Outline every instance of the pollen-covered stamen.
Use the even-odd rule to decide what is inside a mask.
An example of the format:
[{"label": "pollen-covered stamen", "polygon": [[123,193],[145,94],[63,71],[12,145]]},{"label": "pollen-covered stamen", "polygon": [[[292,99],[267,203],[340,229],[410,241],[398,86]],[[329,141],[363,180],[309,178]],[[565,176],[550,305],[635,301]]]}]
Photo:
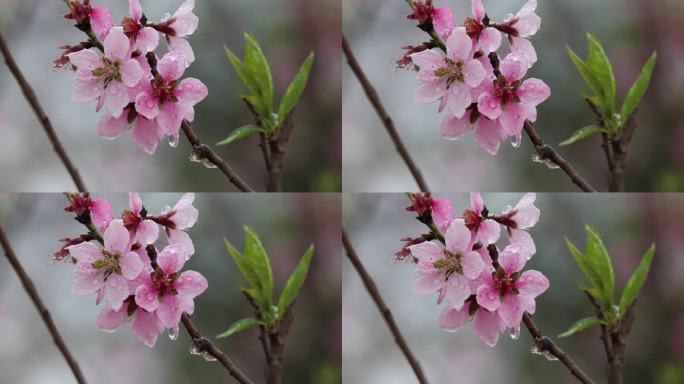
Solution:
[{"label": "pollen-covered stamen", "polygon": [[179,275],[178,272],[174,273],[170,275],[165,275],[163,271],[159,267],[158,266],[152,274],[154,289],[159,293],[160,299],[167,294],[174,295],[178,295],[178,291],[174,288],[174,283],[177,279]]},{"label": "pollen-covered stamen", "polygon": [[507,103],[512,102],[518,103],[522,100],[517,96],[517,92],[521,85],[523,81],[518,80],[511,83],[507,81],[503,75],[499,75],[494,82],[495,92],[495,96],[500,100],[502,105],[506,105]]},{"label": "pollen-covered stamen", "polygon": [[520,293],[516,287],[516,281],[521,276],[520,272],[516,272],[510,275],[506,274],[504,270],[499,266],[496,271],[492,273],[492,277],[495,285],[497,289],[500,293],[500,297],[503,298],[507,294],[512,294],[516,295]]},{"label": "pollen-covered stamen", "polygon": [[122,82],[122,78],[120,72],[122,64],[121,60],[112,60],[104,56],[102,59],[103,66],[97,68],[92,71],[92,75],[103,79],[105,88],[113,81]]},{"label": "pollen-covered stamen", "polygon": [[458,81],[462,83],[464,82],[464,76],[463,72],[464,62],[460,60],[456,62],[448,58],[445,58],[445,66],[436,70],[435,73],[438,77],[442,77],[446,79],[447,83],[447,88],[451,86],[454,82]]},{"label": "pollen-covered stamen", "polygon": [[105,249],[104,248],[101,252],[104,257],[92,263],[92,267],[104,273],[104,279],[106,280],[110,275],[115,273],[121,275],[122,273],[119,263],[122,257],[121,253],[113,253]]},{"label": "pollen-covered stamen", "polygon": [[443,259],[437,260],[434,264],[435,268],[444,270],[445,275],[447,279],[454,273],[463,275],[463,269],[461,265],[461,259],[463,256],[462,252],[453,253],[446,249],[441,250],[445,256]]},{"label": "pollen-covered stamen", "polygon": [[175,80],[168,83],[158,74],[152,81],[152,89],[154,97],[159,99],[161,106],[166,102],[178,102],[178,99],[175,94],[175,91],[179,83],[179,80]]}]

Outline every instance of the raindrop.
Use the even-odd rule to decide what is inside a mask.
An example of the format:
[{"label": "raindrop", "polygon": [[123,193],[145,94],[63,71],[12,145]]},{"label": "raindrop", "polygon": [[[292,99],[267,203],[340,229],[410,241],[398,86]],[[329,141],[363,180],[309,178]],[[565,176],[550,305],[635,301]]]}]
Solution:
[{"label": "raindrop", "polygon": [[509,330],[509,336],[512,338],[510,339],[516,340],[519,338],[520,334],[520,327],[514,327]]},{"label": "raindrop", "polygon": [[170,340],[176,340],[178,339],[179,331],[178,327],[174,327],[176,328],[170,328],[168,331],[168,336]]},{"label": "raindrop", "polygon": [[116,287],[118,283],[117,283],[116,279],[109,279],[109,285],[112,287]]},{"label": "raindrop", "polygon": [[152,293],[148,293],[146,296],[147,300],[151,301],[154,299],[155,295]]},{"label": "raindrop", "polygon": [[177,147],[179,143],[179,135],[170,135],[168,139],[169,146],[173,148]]},{"label": "raindrop", "polygon": [[522,140],[520,135],[519,135],[515,137],[511,143],[511,145],[515,148],[519,148]]}]

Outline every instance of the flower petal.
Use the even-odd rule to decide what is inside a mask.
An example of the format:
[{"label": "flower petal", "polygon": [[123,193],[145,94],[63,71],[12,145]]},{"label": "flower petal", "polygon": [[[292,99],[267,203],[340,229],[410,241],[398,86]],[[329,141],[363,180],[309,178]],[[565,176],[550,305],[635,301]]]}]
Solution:
[{"label": "flower petal", "polygon": [[158,292],[151,287],[146,285],[139,285],[135,292],[135,301],[138,306],[150,312],[155,311],[159,305]]},{"label": "flower petal", "polygon": [[480,286],[477,290],[476,297],[477,303],[482,307],[490,311],[496,311],[500,307],[501,303],[499,298],[500,292],[493,285],[489,284],[485,284]]},{"label": "flower petal", "polygon": [[105,88],[103,96],[105,105],[112,117],[119,117],[122,115],[124,108],[129,104],[130,100],[126,87],[121,82],[113,81]]},{"label": "flower petal", "polygon": [[478,228],[477,236],[479,241],[485,246],[496,243],[500,236],[501,227],[497,222],[491,219],[487,219],[482,222]]},{"label": "flower petal", "polygon": [[157,117],[157,122],[165,135],[174,136],[179,132],[183,118],[183,109],[181,108],[179,103],[168,102],[164,104]]},{"label": "flower petal", "polygon": [[123,60],[127,58],[130,47],[130,41],[123,31],[122,27],[113,27],[103,42],[106,57],[115,60]]},{"label": "flower petal", "polygon": [[453,207],[451,201],[447,198],[437,198],[432,200],[432,213],[433,219],[438,226],[440,231],[444,232],[452,221],[454,213]]},{"label": "flower petal", "polygon": [[473,45],[471,38],[467,34],[465,28],[460,27],[454,29],[446,42],[447,56],[455,62],[464,62],[471,57],[471,53]]},{"label": "flower petal", "polygon": [[447,249],[453,253],[463,253],[470,250],[469,247],[471,240],[471,233],[460,219],[454,219],[445,233],[445,240]]},{"label": "flower petal", "polygon": [[179,102],[191,105],[194,105],[200,102],[207,97],[208,93],[208,89],[200,80],[193,78],[185,78],[179,85],[175,90],[175,94],[179,101]]},{"label": "flower petal", "polygon": [[526,193],[514,208],[516,212],[513,217],[517,225],[517,229],[527,229],[533,227],[538,222],[540,215],[540,211],[534,204],[536,197],[536,193]]},{"label": "flower petal", "polygon": [[121,135],[128,125],[128,119],[127,121],[128,113],[123,113],[117,118],[107,115],[103,115],[100,119],[98,123],[97,128],[99,136],[105,139],[111,140],[115,139]]},{"label": "flower petal", "polygon": [[496,119],[502,114],[501,103],[500,101],[493,93],[485,92],[480,95],[478,102],[478,110],[481,114],[492,120]]},{"label": "flower petal", "polygon": [[486,55],[492,52],[496,52],[500,48],[502,40],[501,32],[492,27],[486,27],[480,34],[478,42],[480,47],[485,54]]},{"label": "flower petal", "polygon": [[153,312],[149,312],[139,309],[133,314],[132,325],[133,332],[139,340],[143,342],[147,346],[151,348],[155,345],[158,335],[163,328],[160,325],[157,315]]},{"label": "flower petal", "polygon": [[91,8],[90,17],[90,23],[93,30],[100,39],[104,39],[108,34],[113,26],[111,10],[105,6],[96,6]]},{"label": "flower petal", "polygon": [[136,85],[143,77],[143,71],[138,61],[132,59],[125,62],[121,67],[120,72],[122,79],[123,84],[128,87],[132,87]]},{"label": "flower petal", "polygon": [[473,88],[479,86],[486,76],[485,70],[480,61],[476,60],[469,60],[465,65],[463,69],[464,80],[467,86]]},{"label": "flower petal", "polygon": [[531,236],[527,231],[518,229],[509,229],[510,233],[509,237],[510,243],[522,247],[526,249],[530,257],[536,253],[536,247],[534,241]]},{"label": "flower petal", "polygon": [[478,310],[475,316],[474,323],[474,331],[488,346],[492,347],[496,346],[502,327],[501,321],[496,312],[490,312],[483,310]]},{"label": "flower petal", "polygon": [[208,288],[208,283],[205,277],[198,272],[190,270],[182,273],[174,283],[174,286],[180,295],[189,298],[193,298],[204,292]]},{"label": "flower petal", "polygon": [[133,139],[137,146],[148,154],[154,154],[158,145],[159,140],[164,137],[163,131],[155,119],[150,120],[143,117],[138,117],[133,127],[132,133]]},{"label": "flower petal", "polygon": [[517,95],[523,103],[535,106],[545,101],[550,96],[551,92],[549,87],[546,83],[539,79],[531,78],[524,81],[522,85],[518,90]]},{"label": "flower petal", "polygon": [[136,42],[137,46],[143,54],[154,51],[158,47],[159,41],[159,33],[151,27],[144,27],[138,34],[136,38]]},{"label": "flower petal", "polygon": [[178,37],[167,37],[168,41],[168,47],[169,51],[182,55],[185,59],[185,64],[186,68],[195,61],[195,57],[194,52],[190,44],[186,39]]},{"label": "flower petal", "polygon": [[536,51],[534,47],[530,41],[524,38],[520,37],[511,37],[511,42],[510,47],[512,52],[519,53],[523,55],[527,58],[528,68],[532,66],[538,59]]},{"label": "flower petal", "polygon": [[123,253],[128,250],[130,238],[129,232],[125,228],[121,219],[117,219],[112,221],[104,233],[104,247],[108,250],[117,253]]},{"label": "flower petal", "polygon": [[500,69],[501,73],[509,83],[522,79],[530,66],[530,61],[527,55],[521,52],[516,52],[514,51],[506,56],[500,63]]},{"label": "flower petal", "polygon": [[447,281],[445,285],[446,289],[446,298],[448,301],[450,306],[457,309],[461,309],[463,306],[465,301],[471,294],[469,285],[468,280],[461,275],[457,274],[452,274]]},{"label": "flower petal", "polygon": [[461,266],[463,270],[463,274],[466,278],[471,279],[478,277],[483,270],[485,265],[480,256],[478,252],[469,252],[462,257],[461,262]]},{"label": "flower petal", "polygon": [[159,233],[159,226],[154,221],[150,220],[145,220],[139,223],[136,231],[136,236],[141,245],[146,246],[150,244],[153,244],[157,241]]},{"label": "flower petal", "polygon": [[77,275],[73,283],[72,288],[72,293],[76,295],[89,295],[99,290],[103,285],[103,280],[102,276],[98,271],[93,273],[86,273]]},{"label": "flower petal", "polygon": [[176,244],[172,244],[165,247],[159,254],[157,260],[159,267],[163,270],[165,274],[169,275],[173,273],[177,272],[182,268],[184,264],[187,259],[187,253],[184,247],[180,245]]},{"label": "flower petal", "polygon": [[188,258],[195,253],[195,248],[192,240],[189,235],[185,232],[181,230],[168,230],[168,240],[169,244],[177,244],[183,247],[185,250]]},{"label": "flower petal", "polygon": [[449,36],[455,25],[454,17],[453,13],[449,7],[445,6],[439,7],[434,7],[432,16],[433,18],[433,23],[435,30],[438,34],[442,40],[447,40]]},{"label": "flower petal", "polygon": [[420,262],[433,263],[436,261],[444,258],[444,255],[440,246],[432,242],[424,242],[419,244],[410,246],[408,248],[412,255],[417,258]]},{"label": "flower petal", "polygon": [[76,259],[80,263],[91,263],[97,260],[101,257],[100,249],[95,245],[91,243],[87,242],[82,243],[67,247],[67,249],[72,257]]},{"label": "flower petal", "polygon": [[528,109],[532,108],[521,103],[511,102],[506,105],[499,119],[501,125],[504,129],[505,133],[510,136],[516,136],[520,134],[524,126],[525,119],[528,114]]},{"label": "flower petal", "polygon": [[158,317],[161,325],[165,328],[174,328],[178,326],[183,311],[181,305],[179,301],[179,296],[173,295],[165,295],[163,299],[160,303],[156,311]]},{"label": "flower petal", "polygon": [[107,301],[110,308],[116,310],[120,309],[124,301],[129,295],[128,285],[126,279],[121,275],[114,273],[109,275],[103,285],[104,297]]},{"label": "flower petal", "polygon": [[112,208],[110,203],[107,199],[103,198],[97,198],[91,200],[90,211],[91,219],[96,227],[100,232],[104,231],[111,221],[112,219]]},{"label": "flower petal", "polygon": [[548,289],[549,285],[549,280],[541,272],[534,270],[529,270],[524,272],[516,282],[516,287],[522,295],[534,298],[538,296]]},{"label": "flower petal", "polygon": [[159,73],[166,82],[171,82],[180,78],[183,74],[185,70],[186,66],[186,59],[184,55],[178,53],[170,52],[163,56],[159,61],[157,67]]},{"label": "flower petal", "polygon": [[512,274],[521,270],[524,266],[526,262],[529,258],[527,249],[519,246],[513,245],[509,245],[500,253],[499,258],[499,262],[501,266],[508,275]]},{"label": "flower petal", "polygon": [[459,310],[457,310],[451,307],[445,307],[441,312],[438,318],[438,323],[442,330],[449,332],[455,332],[462,328],[469,318],[469,312],[467,305]]},{"label": "flower petal", "polygon": [[128,252],[123,255],[120,262],[119,262],[121,269],[123,277],[128,280],[132,280],[138,277],[138,276],[142,271],[144,266],[138,254],[134,252]]},{"label": "flower petal", "polygon": [[466,111],[464,115],[459,118],[452,114],[447,114],[443,119],[440,126],[440,130],[443,138],[450,140],[457,140],[464,134],[472,127],[472,123],[470,121],[471,111]]},{"label": "flower petal", "polygon": [[500,146],[500,144],[504,137],[503,129],[497,120],[491,120],[481,115],[475,127],[475,140],[480,146],[492,155],[496,155]]},{"label": "flower petal", "polygon": [[128,305],[126,302],[119,310],[114,310],[111,308],[104,308],[99,314],[96,321],[99,329],[105,332],[109,332],[110,333],[118,330],[128,317],[127,313]]},{"label": "flower petal", "polygon": [[92,51],[93,50],[85,49],[66,55],[71,63],[71,64],[76,66],[78,70],[91,71],[102,66],[102,61],[99,55]]}]

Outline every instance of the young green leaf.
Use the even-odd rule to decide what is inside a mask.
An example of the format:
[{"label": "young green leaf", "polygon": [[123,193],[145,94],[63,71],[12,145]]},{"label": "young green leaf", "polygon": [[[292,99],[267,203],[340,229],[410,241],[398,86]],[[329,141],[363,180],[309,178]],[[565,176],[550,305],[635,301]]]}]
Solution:
[{"label": "young green leaf", "polygon": [[288,115],[297,104],[302,93],[307,83],[314,59],[314,54],[312,51],[302,65],[287,90],[280,103],[278,114],[280,121],[283,122]]},{"label": "young green leaf", "polygon": [[614,274],[610,257],[599,235],[594,228],[586,225],[587,239],[585,254],[587,259],[592,267],[596,272],[602,284],[604,299],[604,307],[609,308],[613,306],[614,290]]},{"label": "young green leaf", "polygon": [[268,63],[259,44],[255,38],[249,34],[245,33],[246,46],[245,50],[244,65],[246,69],[250,72],[258,84],[261,90],[261,98],[262,104],[265,109],[266,117],[270,116],[273,106],[273,100],[274,88],[271,71]]},{"label": "young green leaf", "polygon": [[[229,243],[227,239],[224,238],[224,242],[228,251],[238,267],[243,276],[257,292],[261,292],[261,284],[259,279],[256,273],[252,267],[247,261],[233,245]],[[262,300],[258,297],[256,297],[257,300]]]},{"label": "young green leaf", "polygon": [[644,255],[639,265],[630,278],[622,294],[620,301],[620,316],[624,315],[629,307],[639,295],[647,277],[654,254],[655,250],[655,245],[653,244]]},{"label": "young green leaf", "polygon": [[565,146],[570,145],[576,142],[587,138],[595,134],[602,132],[604,130],[600,127],[595,125],[589,125],[591,126],[586,126],[577,130],[573,133],[571,137],[560,143],[559,146]]},{"label": "young green leaf", "polygon": [[603,89],[601,84],[596,77],[592,72],[584,61],[569,47],[567,47],[568,53],[570,58],[589,87],[593,91],[595,95],[594,102],[599,108],[604,109],[603,102],[605,97]]},{"label": "young green leaf", "polygon": [[621,117],[623,122],[626,122],[639,105],[649,85],[650,81],[657,59],[657,54],[653,53],[642,69],[639,75],[630,89],[623,103],[621,111]]},{"label": "young green leaf", "polygon": [[298,264],[286,283],[281,293],[278,304],[279,313],[283,314],[287,308],[299,294],[299,291],[307,275],[314,250],[313,244],[307,250],[300,260]]},{"label": "young green leaf", "polygon": [[600,43],[592,34],[587,34],[589,42],[587,57],[587,65],[601,85],[604,97],[604,106],[606,110],[606,115],[612,116],[615,109],[616,87],[616,82],[611,63]]},{"label": "young green leaf", "polygon": [[263,309],[271,310],[273,291],[273,276],[270,261],[266,252],[258,236],[251,227],[245,225],[245,240],[244,257],[252,267],[256,273],[260,282]]},{"label": "young green leaf", "polygon": [[240,127],[233,131],[231,133],[227,138],[217,143],[218,146],[227,145],[233,142],[247,137],[253,134],[260,132],[264,132],[263,129],[255,125],[246,125],[241,127]]},{"label": "young green leaf", "polygon": [[262,96],[262,92],[258,82],[256,80],[250,71],[246,68],[244,63],[228,48],[224,46],[225,51],[228,58],[231,63],[238,74],[243,83],[246,85],[250,92],[256,96],[259,101],[257,107],[262,108],[264,107],[261,104]]},{"label": "young green leaf", "polygon": [[[577,248],[570,240],[566,238],[566,243],[568,248],[570,252],[573,256],[581,270],[590,283],[595,287],[593,288],[588,288],[592,291],[595,291],[597,289],[599,293],[602,293],[602,288],[601,281],[597,273],[587,259]],[[602,298],[602,295],[598,297],[598,298]]]},{"label": "young green leaf", "polygon": [[237,321],[230,325],[228,329],[224,332],[216,336],[218,338],[225,338],[230,336],[234,334],[245,330],[258,325],[263,324],[262,322],[255,318],[244,318]]},{"label": "young green leaf", "polygon": [[570,336],[576,333],[594,326],[601,324],[602,322],[601,320],[595,317],[584,318],[579,320],[570,326],[568,330],[558,335],[559,338],[562,338]]}]

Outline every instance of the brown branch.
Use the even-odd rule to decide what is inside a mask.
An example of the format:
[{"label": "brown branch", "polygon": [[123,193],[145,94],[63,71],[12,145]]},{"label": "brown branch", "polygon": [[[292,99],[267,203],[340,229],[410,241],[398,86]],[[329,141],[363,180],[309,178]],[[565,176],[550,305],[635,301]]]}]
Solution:
[{"label": "brown branch", "polygon": [[592,186],[576,171],[572,165],[550,146],[544,143],[531,122],[525,120],[524,129],[531,141],[535,147],[535,154],[542,160],[548,160],[557,166],[566,173],[573,183],[585,192],[596,192],[596,189]]},{"label": "brown branch", "polygon": [[[609,337],[609,333],[606,325],[602,323],[600,326],[601,330],[601,339],[604,346],[604,350],[608,361],[612,361],[613,357],[612,345]],[[586,290],[585,293],[592,304],[595,310],[596,317],[600,320],[605,320],[605,316],[603,314],[603,310],[601,306],[597,300]]]},{"label": "brown branch", "polygon": [[294,301],[284,313],[280,319],[276,330],[269,332],[269,339],[271,359],[268,365],[267,384],[281,384],[282,380],[281,375],[283,362],[284,360],[287,340],[291,327],[294,321],[294,316],[293,311]]},{"label": "brown branch", "polygon": [[420,384],[427,384],[428,382],[419,362],[413,354],[402,334],[389,309],[383,299],[375,283],[363,265],[352,245],[344,229],[342,231],[342,239],[347,256],[354,267],[383,318],[393,336],[396,343],[402,351],[413,370]]},{"label": "brown branch", "polygon": [[183,120],[182,125],[183,132],[192,146],[193,147],[192,152],[193,157],[201,161],[206,161],[219,169],[228,179],[232,183],[242,192],[255,192],[246,182],[241,179],[228,163],[215,153],[209,146],[202,144],[198,137],[190,125],[186,120]]},{"label": "brown branch", "polygon": [[68,348],[48,310],[45,306],[36,288],[31,279],[23,268],[12,248],[10,243],[0,225],[0,240],[6,256],[20,280],[25,290],[39,313],[55,344],[60,351],[66,361],[79,384],[85,384],[86,382],[78,364]]},{"label": "brown branch", "polygon": [[183,313],[181,320],[185,328],[192,339],[193,344],[199,351],[208,353],[210,355],[220,362],[237,381],[242,384],[254,384],[227,356],[223,351],[218,348],[215,344],[205,337],[204,338],[186,313]]},{"label": "brown branch", "polygon": [[278,136],[275,138],[268,141],[270,149],[270,167],[268,171],[267,186],[267,191],[272,192],[278,192],[282,191],[281,181],[285,158],[290,138],[295,126],[294,121],[294,109],[286,118],[278,130]]},{"label": "brown branch", "polygon": [[610,370],[609,373],[609,384],[623,384],[623,370],[626,351],[627,341],[635,319],[635,300],[623,316],[617,330],[611,331],[610,336],[612,347],[612,357],[609,361]]},{"label": "brown branch", "polygon": [[547,352],[556,358],[567,367],[571,374],[577,378],[581,383],[588,384],[596,384],[591,378],[584,373],[570,357],[568,354],[559,347],[549,338],[543,335],[529,313],[525,312],[523,316],[523,321],[533,338],[535,349],[540,352]]},{"label": "brown branch", "polygon": [[609,187],[611,192],[624,192],[625,188],[624,184],[625,172],[631,143],[637,127],[635,117],[636,111],[629,119],[621,129],[618,137],[611,140],[611,143],[613,155],[613,169],[611,170]]},{"label": "brown branch", "polygon": [[51,122],[44,111],[34,91],[20,70],[13,57],[9,48],[1,34],[0,35],[0,50],[10,71],[23,92],[24,96],[41,124],[56,153],[64,165],[76,186],[80,192],[85,192],[87,189],[78,171],[72,162],[57,135]]},{"label": "brown branch", "polygon": [[[270,365],[271,359],[271,355],[269,341],[266,335],[266,330],[264,325],[260,323],[259,328],[259,339],[266,359],[266,363]],[[246,292],[244,292],[245,297],[254,309],[255,318],[259,320],[263,320],[259,306],[255,300]]]},{"label": "brown branch", "polygon": [[428,192],[429,188],[420,170],[411,157],[396,128],[392,120],[385,109],[376,91],[362,70],[347,41],[343,34],[342,41],[343,49],[349,65],[355,75],[360,83],[370,102],[376,111],[396,148],[422,192]]}]

